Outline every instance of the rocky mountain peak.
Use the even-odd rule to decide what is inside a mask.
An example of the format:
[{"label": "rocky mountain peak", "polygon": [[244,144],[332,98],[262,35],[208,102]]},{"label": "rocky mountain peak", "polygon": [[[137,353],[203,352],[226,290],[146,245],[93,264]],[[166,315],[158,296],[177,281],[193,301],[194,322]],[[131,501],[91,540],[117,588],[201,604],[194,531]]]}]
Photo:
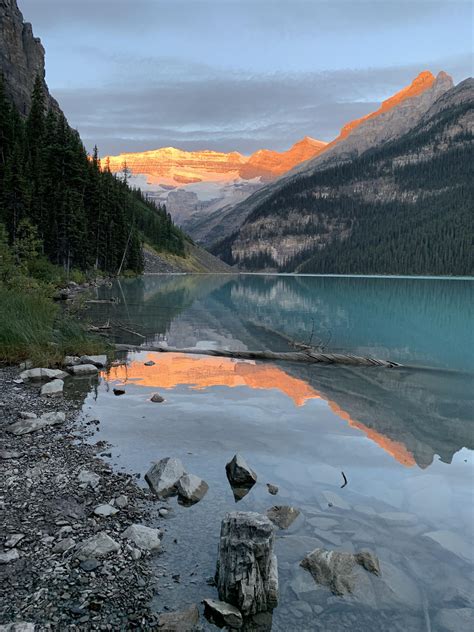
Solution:
[{"label": "rocky mountain peak", "polygon": [[34,36],[31,23],[24,22],[23,16],[18,7],[16,0],[0,0],[0,72],[4,78],[7,93],[23,115],[27,115],[31,104],[31,94],[37,75],[42,78],[45,92],[49,106],[59,111],[59,107],[56,101],[50,95],[45,79],[45,52],[40,39]]}]

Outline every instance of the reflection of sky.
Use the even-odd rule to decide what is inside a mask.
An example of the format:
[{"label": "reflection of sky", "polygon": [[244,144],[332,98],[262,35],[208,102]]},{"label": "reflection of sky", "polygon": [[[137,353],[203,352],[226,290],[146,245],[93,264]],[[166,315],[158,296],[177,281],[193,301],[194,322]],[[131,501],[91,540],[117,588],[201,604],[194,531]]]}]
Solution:
[{"label": "reflection of sky", "polygon": [[54,95],[59,99],[72,125],[79,128],[89,149],[97,142],[102,155],[171,145],[186,149],[236,150],[246,153],[265,147],[282,150],[306,135],[330,141],[344,123],[372,111],[375,105],[407,84],[422,70],[446,70],[459,82],[471,73],[472,29],[471,3],[454,1],[372,0],[303,1],[298,0],[18,0],[26,20],[33,22],[35,35],[42,37],[47,53],[47,78]]},{"label": "reflection of sky", "polygon": [[[171,389],[184,385],[199,390],[220,386],[233,388],[241,386],[258,390],[277,390],[289,397],[297,407],[303,406],[308,400],[325,398],[303,380],[293,377],[278,367],[270,363],[260,363],[215,357],[199,357],[176,353],[149,353],[139,355],[139,360],[134,354],[132,360],[126,364],[110,368],[110,372],[102,374],[109,380],[121,384],[131,383],[138,386]],[[391,439],[355,420],[335,402],[327,400],[333,413],[353,427],[361,431],[400,463],[409,467],[416,465],[413,456],[402,443]],[[144,366],[149,361],[155,362],[154,366]]]}]

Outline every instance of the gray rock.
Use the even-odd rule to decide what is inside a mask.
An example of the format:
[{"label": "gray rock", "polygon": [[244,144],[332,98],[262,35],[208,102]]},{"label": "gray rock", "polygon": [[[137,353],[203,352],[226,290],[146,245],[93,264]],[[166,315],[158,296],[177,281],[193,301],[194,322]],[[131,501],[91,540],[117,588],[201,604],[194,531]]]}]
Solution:
[{"label": "gray rock", "polygon": [[232,629],[238,629],[242,627],[243,623],[243,618],[241,612],[235,607],[228,603],[221,601],[210,599],[203,599],[204,609],[204,615],[211,623],[215,623],[217,626],[222,627],[226,626]]},{"label": "gray rock", "polygon": [[113,552],[117,552],[120,548],[120,545],[115,541],[105,532],[100,532],[95,535],[85,540],[76,547],[75,556],[78,559],[82,561],[92,558],[98,558],[103,557]]},{"label": "gray rock", "polygon": [[157,403],[161,403],[165,401],[165,400],[162,396],[157,393],[153,394],[150,400],[152,402]]},{"label": "gray rock", "polygon": [[154,366],[155,364],[155,362],[151,360],[146,362],[145,361],[144,366]]},{"label": "gray rock", "polygon": [[88,558],[90,559],[83,560],[80,565],[81,569],[87,572],[91,572],[95,570],[100,566],[100,562],[97,559],[93,558]]},{"label": "gray rock", "polygon": [[165,517],[169,514],[169,510],[168,510],[164,508],[160,508],[158,514],[159,512],[159,516],[164,517]]},{"label": "gray rock", "polygon": [[71,549],[76,545],[76,541],[74,539],[70,538],[65,538],[57,542],[53,548],[53,552],[56,553],[63,553]]},{"label": "gray rock", "polygon": [[267,487],[268,491],[271,495],[275,495],[277,494],[279,490],[278,486],[268,483],[267,482]]},{"label": "gray rock", "polygon": [[100,476],[94,472],[87,470],[81,470],[78,475],[77,478],[79,482],[88,485],[94,489],[97,488],[100,483]]},{"label": "gray rock", "polygon": [[63,379],[69,375],[63,371],[58,369],[40,368],[33,368],[22,372],[20,375],[20,378],[25,381],[47,381],[55,379]]},{"label": "gray rock", "polygon": [[161,544],[160,535],[160,531],[140,524],[133,524],[124,531],[121,535],[121,537],[132,541],[137,547],[150,551],[158,550]]},{"label": "gray rock", "polygon": [[22,411],[18,413],[19,418],[22,419],[36,419],[37,417],[38,416],[34,413],[32,412]]},{"label": "gray rock", "polygon": [[179,479],[186,473],[180,459],[167,457],[159,461],[152,466],[145,475],[145,479],[152,491],[159,497],[164,497],[176,494]]},{"label": "gray rock", "polygon": [[93,365],[99,368],[107,367],[107,355],[93,355],[89,356],[85,355],[80,357],[80,363],[83,365]]},{"label": "gray rock", "polygon": [[116,508],[109,504],[98,505],[94,510],[94,514],[100,516],[105,517],[112,516],[118,513],[119,509]]},{"label": "gray rock", "polygon": [[296,519],[299,516],[300,512],[299,510],[293,507],[289,506],[273,506],[272,508],[268,509],[266,513],[269,519],[276,525],[281,529],[287,529]]},{"label": "gray rock", "polygon": [[400,512],[384,512],[379,514],[379,518],[385,522],[395,526],[410,526],[415,524],[419,521],[416,515],[410,513]]},{"label": "gray rock", "polygon": [[7,431],[8,432],[18,436],[34,432],[46,427],[61,424],[65,422],[66,417],[64,412],[51,412],[49,413],[44,413],[40,418],[32,419],[23,419],[8,426]]},{"label": "gray rock", "polygon": [[278,573],[276,557],[273,552],[274,538],[274,529],[270,520],[261,514],[250,512],[234,512],[226,515],[221,526],[216,576],[219,599],[236,607],[245,616],[272,610],[278,605]]},{"label": "gray rock", "polygon": [[47,383],[42,386],[40,393],[42,396],[55,397],[61,396],[63,393],[64,385],[64,381],[60,379],[55,379]]},{"label": "gray rock", "polygon": [[68,372],[75,376],[91,375],[95,375],[99,372],[96,366],[92,364],[80,364],[82,365],[68,366]]},{"label": "gray rock", "polygon": [[310,572],[314,580],[318,583],[328,587],[335,595],[342,595],[354,592],[354,583],[353,570],[356,564],[363,566],[368,571],[378,575],[380,571],[379,561],[374,555],[367,551],[354,554],[352,553],[332,551],[320,548],[317,548],[307,555],[301,562],[301,566]]},{"label": "gray rock", "polygon": [[6,539],[5,543],[5,547],[10,548],[17,546],[17,545],[25,536],[25,534],[21,533],[17,533],[19,534],[13,534]]},{"label": "gray rock", "polygon": [[4,450],[0,450],[0,460],[8,460],[20,458],[22,455],[22,453],[15,451]]},{"label": "gray rock", "polygon": [[63,366],[67,367],[70,366],[74,366],[78,365],[82,362],[81,361],[80,357],[76,356],[65,356],[64,360],[63,361]]},{"label": "gray rock", "polygon": [[19,559],[20,555],[16,548],[12,548],[7,551],[3,552],[0,552],[0,564],[8,564],[15,561]]},{"label": "gray rock", "polygon": [[193,504],[201,500],[207,492],[209,488],[208,484],[199,477],[192,474],[184,474],[179,480],[177,485],[179,500],[185,504]]},{"label": "gray rock", "polygon": [[115,500],[115,505],[121,509],[125,508],[128,504],[128,497],[124,495],[119,495]]},{"label": "gray rock", "polygon": [[247,464],[244,458],[240,454],[235,454],[231,461],[226,464],[226,473],[230,484],[234,487],[251,487],[257,482],[257,475]]},{"label": "gray rock", "polygon": [[34,632],[36,627],[34,623],[28,622],[15,622],[12,623],[0,625],[0,632]]},{"label": "gray rock", "polygon": [[157,627],[165,632],[193,632],[199,621],[199,611],[197,605],[193,604],[188,608],[186,610],[160,614]]}]

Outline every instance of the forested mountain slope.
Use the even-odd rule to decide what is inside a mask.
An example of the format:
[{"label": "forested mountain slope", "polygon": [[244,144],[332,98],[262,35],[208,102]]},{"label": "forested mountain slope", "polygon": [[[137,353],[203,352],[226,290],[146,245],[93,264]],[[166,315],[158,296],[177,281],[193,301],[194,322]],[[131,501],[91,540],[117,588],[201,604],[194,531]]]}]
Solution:
[{"label": "forested mountain slope", "polygon": [[473,243],[473,125],[474,80],[467,79],[438,98],[413,129],[406,134],[371,150],[352,160],[311,174],[293,178],[253,210],[238,231],[215,247],[215,251],[227,261],[252,270],[269,268],[290,271],[321,273],[440,274],[474,274]]}]

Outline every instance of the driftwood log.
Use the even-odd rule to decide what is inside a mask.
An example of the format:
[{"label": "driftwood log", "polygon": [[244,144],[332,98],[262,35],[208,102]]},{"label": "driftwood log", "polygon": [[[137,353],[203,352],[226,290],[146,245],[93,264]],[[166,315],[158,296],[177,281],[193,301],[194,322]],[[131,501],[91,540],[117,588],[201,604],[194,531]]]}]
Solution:
[{"label": "driftwood log", "polygon": [[307,348],[292,352],[252,351],[253,350],[238,351],[222,349],[179,348],[162,345],[152,346],[142,346],[122,344],[115,345],[117,350],[168,352],[242,359],[299,362],[317,364],[338,364],[342,365],[393,368],[403,367],[402,365],[392,361],[360,356],[349,354],[322,352],[317,351],[311,348]]}]

